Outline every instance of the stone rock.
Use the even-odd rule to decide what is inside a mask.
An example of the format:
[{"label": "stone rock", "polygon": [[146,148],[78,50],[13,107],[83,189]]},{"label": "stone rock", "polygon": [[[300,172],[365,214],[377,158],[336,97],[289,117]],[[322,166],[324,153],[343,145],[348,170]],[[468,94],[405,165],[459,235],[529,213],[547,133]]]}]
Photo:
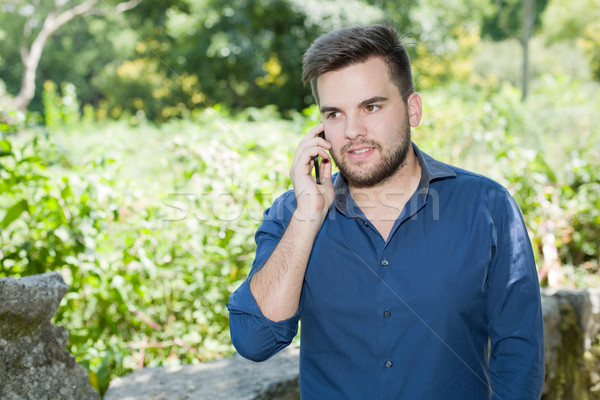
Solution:
[{"label": "stone rock", "polygon": [[91,386],[86,372],[66,349],[68,334],[65,328],[51,324],[50,320],[58,309],[61,300],[69,288],[58,273],[48,273],[18,279],[0,278],[0,400],[39,400],[52,399],[77,400],[100,399],[99,395]]},{"label": "stone rock", "polygon": [[194,399],[229,400],[296,400],[300,399],[298,380],[299,362],[297,349],[287,348],[265,362],[257,363],[244,359],[239,355],[232,358],[195,365],[147,368],[112,381],[109,388],[103,400],[140,400],[144,399],[163,400],[190,400]]},{"label": "stone rock", "polygon": [[544,289],[542,299],[543,303],[545,347],[546,353],[545,363],[546,375],[543,392],[542,400],[556,400],[569,399],[596,400],[600,399],[600,289],[593,289],[581,291]]}]

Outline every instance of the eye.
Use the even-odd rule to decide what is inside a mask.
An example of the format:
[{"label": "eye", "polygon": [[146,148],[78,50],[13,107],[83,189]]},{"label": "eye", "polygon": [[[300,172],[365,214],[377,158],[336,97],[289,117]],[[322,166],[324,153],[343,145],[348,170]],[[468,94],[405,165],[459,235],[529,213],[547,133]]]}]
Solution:
[{"label": "eye", "polygon": [[330,112],[332,113],[328,113],[326,117],[328,119],[334,119],[338,118],[341,114],[340,112]]},{"label": "eye", "polygon": [[373,104],[369,104],[364,108],[366,112],[371,113],[372,113],[380,109],[381,107],[378,105]]}]

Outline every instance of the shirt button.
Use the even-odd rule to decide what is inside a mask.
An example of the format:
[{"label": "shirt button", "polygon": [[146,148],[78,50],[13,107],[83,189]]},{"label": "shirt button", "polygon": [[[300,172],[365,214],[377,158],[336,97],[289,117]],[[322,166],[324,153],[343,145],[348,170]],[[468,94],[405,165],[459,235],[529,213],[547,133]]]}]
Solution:
[{"label": "shirt button", "polygon": [[393,364],[392,362],[388,360],[385,364],[386,368],[391,368]]},{"label": "shirt button", "polygon": [[387,310],[384,312],[384,317],[387,318],[389,318],[391,316],[391,312]]},{"label": "shirt button", "polygon": [[387,259],[383,259],[381,262],[381,264],[383,267],[387,267],[389,264],[388,260]]}]

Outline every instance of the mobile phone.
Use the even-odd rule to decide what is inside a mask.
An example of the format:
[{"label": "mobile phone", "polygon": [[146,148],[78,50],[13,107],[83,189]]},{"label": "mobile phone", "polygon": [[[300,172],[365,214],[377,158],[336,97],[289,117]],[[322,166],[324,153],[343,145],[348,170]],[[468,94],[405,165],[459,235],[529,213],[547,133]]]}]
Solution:
[{"label": "mobile phone", "polygon": [[[319,157],[318,155],[313,157],[314,165],[315,169],[315,173],[316,183],[320,185],[321,183],[320,171],[319,166]],[[318,137],[324,138],[324,131],[318,134]]]}]

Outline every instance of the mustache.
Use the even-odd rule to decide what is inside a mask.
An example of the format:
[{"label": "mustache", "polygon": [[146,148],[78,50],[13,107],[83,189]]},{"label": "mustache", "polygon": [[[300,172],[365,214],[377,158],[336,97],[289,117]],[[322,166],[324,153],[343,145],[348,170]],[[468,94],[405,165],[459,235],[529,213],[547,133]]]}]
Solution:
[{"label": "mustache", "polygon": [[370,139],[362,139],[362,140],[350,142],[344,145],[341,150],[341,153],[346,153],[352,148],[356,146],[365,146],[372,147],[378,150],[381,150],[381,146],[377,141]]}]

